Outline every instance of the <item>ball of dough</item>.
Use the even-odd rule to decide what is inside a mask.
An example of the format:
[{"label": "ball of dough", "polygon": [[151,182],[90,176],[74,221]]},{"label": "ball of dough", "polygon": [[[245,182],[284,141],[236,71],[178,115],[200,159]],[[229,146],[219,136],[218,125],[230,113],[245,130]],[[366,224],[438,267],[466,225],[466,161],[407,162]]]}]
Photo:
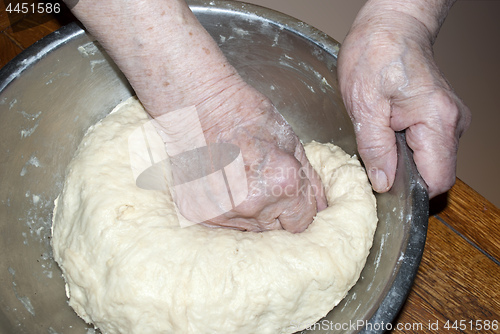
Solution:
[{"label": "ball of dough", "polygon": [[68,167],[64,187],[54,210],[52,245],[55,259],[63,271],[70,305],[82,319],[109,333],[290,333],[312,324],[324,316],[341,301],[358,279],[371,246],[377,222],[375,199],[363,168],[355,157],[351,157],[332,144],[311,143],[305,146],[308,158],[320,175],[326,190],[329,207],[319,213],[305,232],[296,235],[283,230],[255,233],[197,225],[181,228],[169,193],[138,188],[132,175],[128,149],[128,136],[139,126],[149,120],[137,99],[131,98],[118,106],[115,111],[89,130]]}]

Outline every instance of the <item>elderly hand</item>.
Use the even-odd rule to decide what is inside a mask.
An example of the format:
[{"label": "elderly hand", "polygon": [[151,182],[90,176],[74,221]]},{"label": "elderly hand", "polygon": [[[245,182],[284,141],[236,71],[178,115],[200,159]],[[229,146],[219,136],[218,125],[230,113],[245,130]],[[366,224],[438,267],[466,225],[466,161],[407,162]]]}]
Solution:
[{"label": "elderly hand", "polygon": [[470,124],[470,111],[457,96],[436,65],[433,59],[432,44],[451,1],[437,1],[425,10],[419,7],[418,1],[404,1],[392,2],[371,0],[362,9],[344,42],[339,55],[339,82],[346,107],[353,121],[360,155],[366,167],[374,190],[381,193],[389,190],[394,182],[397,160],[395,132],[405,130],[408,145],[413,151],[416,166],[429,188],[429,194],[431,198],[448,190],[454,184],[458,143],[459,138]]},{"label": "elderly hand", "polygon": [[[245,199],[227,211],[227,203],[222,203],[220,195],[236,191],[222,182],[208,180],[205,184],[189,187],[189,181],[173,197],[184,216],[201,218],[200,222],[212,226],[222,226],[251,231],[258,231],[282,228],[292,232],[302,232],[310,224],[317,211],[326,207],[326,201],[319,178],[308,162],[301,144],[291,128],[274,108],[268,99],[244,82],[222,54],[217,45],[197,20],[183,0],[132,0],[125,2],[118,0],[106,0],[100,1],[80,0],[72,11],[101,43],[126,76],[148,113],[159,121],[166,146],[182,153],[190,147],[200,148],[206,144],[231,144],[240,150],[242,158],[241,168],[243,175],[239,181],[246,179],[247,191],[236,194],[245,193]],[[192,180],[191,169],[173,167],[174,178]],[[236,172],[226,177],[230,183],[242,176]],[[210,212],[222,212],[214,218],[202,219]],[[220,164],[209,154],[214,166]],[[167,121],[171,115],[177,122]]]},{"label": "elderly hand", "polygon": [[[240,148],[246,173],[248,194],[243,202],[224,214],[204,222],[205,225],[231,227],[249,231],[259,231],[275,229],[285,229],[292,232],[301,232],[306,229],[318,211],[327,207],[320,178],[309,163],[305,155],[304,148],[290,126],[276,110],[268,99],[235,76],[227,79],[229,88],[223,89],[221,93],[211,98],[211,103],[219,107],[209,107],[210,112],[200,119],[207,143],[230,143]],[[198,194],[189,192],[184,195],[187,202],[179,198],[175,199],[180,209],[187,217],[196,210],[189,199]],[[198,106],[201,111],[208,106]],[[217,203],[207,203],[208,207]],[[221,188],[220,193],[227,190]]]}]

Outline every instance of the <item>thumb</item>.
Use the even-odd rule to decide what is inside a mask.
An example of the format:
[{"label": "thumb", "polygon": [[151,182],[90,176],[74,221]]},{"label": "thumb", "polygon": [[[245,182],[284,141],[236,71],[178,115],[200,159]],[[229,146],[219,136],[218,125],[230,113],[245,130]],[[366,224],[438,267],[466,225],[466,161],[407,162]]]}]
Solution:
[{"label": "thumb", "polygon": [[317,213],[323,210],[328,207],[326,196],[322,182],[320,177],[314,169],[307,158],[304,148],[300,143],[296,148],[294,156],[301,164],[301,169],[305,174],[309,181],[310,185],[307,190],[312,192],[315,198]]},{"label": "thumb", "polygon": [[[301,192],[298,195],[281,213],[278,217],[278,219],[283,229],[293,233],[298,233],[302,232],[310,225],[317,213],[316,202],[313,191]],[[305,184],[310,188],[309,180],[304,180]]]},{"label": "thumb", "polygon": [[367,108],[366,105],[364,110],[351,111],[351,115],[355,130],[359,155],[364,164],[373,189],[379,193],[388,191],[392,186],[395,177],[397,162],[397,157],[396,140],[394,131],[390,125],[390,104],[387,102],[378,104],[375,107]]}]

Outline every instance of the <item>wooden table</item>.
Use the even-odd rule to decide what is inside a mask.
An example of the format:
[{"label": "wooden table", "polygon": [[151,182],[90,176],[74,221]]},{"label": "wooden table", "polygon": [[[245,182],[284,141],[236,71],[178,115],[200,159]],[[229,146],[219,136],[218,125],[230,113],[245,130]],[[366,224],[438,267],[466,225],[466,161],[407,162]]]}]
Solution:
[{"label": "wooden table", "polygon": [[[393,326],[393,333],[500,333],[500,210],[457,178],[457,183],[448,193],[432,200],[427,239],[423,258],[414,285],[407,301]],[[61,13],[55,15],[29,14],[17,14],[7,15],[4,4],[0,3],[0,68],[18,54],[36,41],[75,19],[64,7]]]}]

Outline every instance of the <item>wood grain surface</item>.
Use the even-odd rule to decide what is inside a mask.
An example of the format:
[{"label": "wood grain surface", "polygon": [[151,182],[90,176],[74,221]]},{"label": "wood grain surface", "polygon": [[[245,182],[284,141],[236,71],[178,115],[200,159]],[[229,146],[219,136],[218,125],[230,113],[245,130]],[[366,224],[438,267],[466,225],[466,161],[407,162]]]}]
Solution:
[{"label": "wood grain surface", "polygon": [[[394,333],[500,333],[500,210],[459,179],[450,192],[431,201],[431,212],[427,240],[423,257],[416,279],[407,301],[396,320],[392,325]],[[41,38],[75,19],[67,10],[55,15],[26,14],[6,16],[5,9],[5,1],[0,6],[0,68],[15,56]]]},{"label": "wood grain surface", "polygon": [[[424,255],[413,287],[408,299],[396,323],[408,328],[393,331],[399,333],[500,333],[500,263],[499,259],[500,245],[499,240],[500,210],[458,178],[455,186],[446,194],[431,201],[431,213]],[[422,325],[417,332],[411,325]],[[447,323],[450,327],[446,328]]]}]

